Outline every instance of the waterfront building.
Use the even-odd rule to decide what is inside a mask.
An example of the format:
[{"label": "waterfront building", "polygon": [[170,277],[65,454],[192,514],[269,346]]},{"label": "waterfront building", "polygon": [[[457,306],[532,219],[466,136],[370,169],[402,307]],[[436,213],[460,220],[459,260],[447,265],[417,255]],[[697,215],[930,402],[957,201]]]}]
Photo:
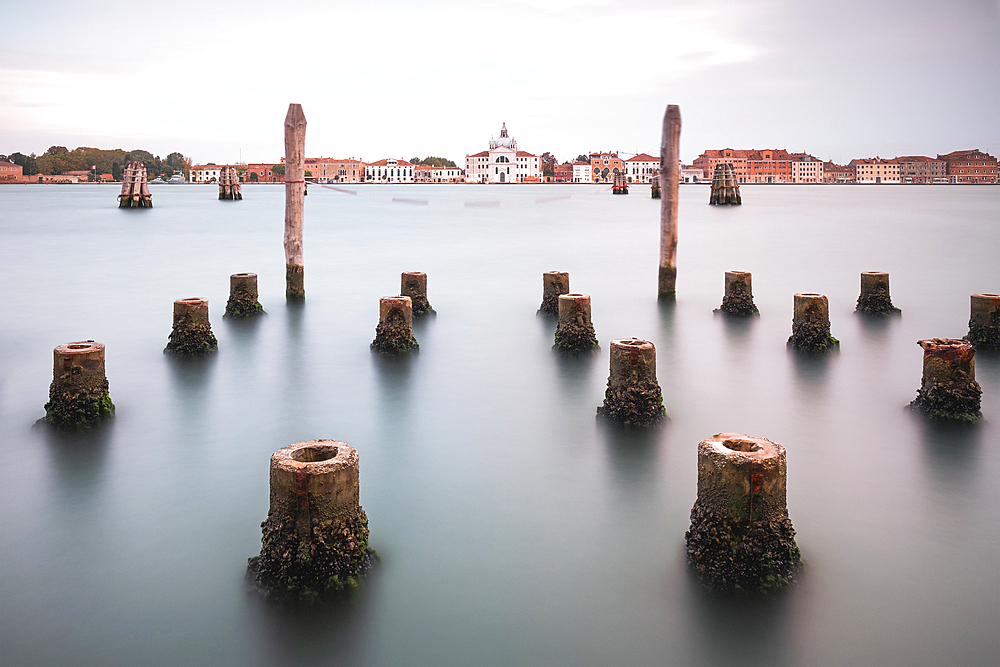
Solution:
[{"label": "waterfront building", "polygon": [[23,167],[17,164],[5,161],[0,161],[0,183],[25,183],[23,175]]},{"label": "waterfront building", "polygon": [[735,149],[727,148],[718,150],[712,149],[705,151],[693,161],[693,166],[701,169],[703,179],[711,179],[716,165],[727,163],[733,166],[734,173],[739,183],[765,183],[769,184],[792,183],[823,183],[823,172],[822,161],[815,157],[805,153],[790,153],[784,149]]},{"label": "waterfront building", "polygon": [[573,178],[573,163],[568,162],[561,164],[556,164],[553,168],[553,172],[552,181],[560,183],[572,182]]},{"label": "waterfront building", "polygon": [[855,167],[855,182],[861,184],[896,184],[900,183],[899,164],[893,159],[884,159],[878,157],[866,159],[855,159],[850,162],[850,166]]},{"label": "waterfront building", "polygon": [[948,183],[947,164],[944,160],[936,159],[924,156],[902,156],[894,159],[899,164],[900,176],[900,182],[906,184],[921,184]]},{"label": "waterfront building", "polygon": [[609,183],[613,182],[615,176],[625,172],[625,162],[619,157],[617,152],[604,152],[598,151],[589,155],[592,180],[598,183]]},{"label": "waterfront building", "polygon": [[365,181],[379,183],[414,183],[414,165],[403,159],[388,158],[365,164]]},{"label": "waterfront building", "polygon": [[647,183],[651,182],[652,175],[659,169],[660,163],[659,157],[655,157],[644,153],[640,153],[631,158],[625,160],[625,172],[628,182],[643,183]]},{"label": "waterfront building", "polygon": [[[277,165],[270,163],[249,163],[245,165],[237,165],[237,173],[244,169],[246,170],[242,177],[242,182],[247,183],[280,183],[284,181],[284,174],[276,174],[271,170]],[[191,171],[193,183],[193,166]]]},{"label": "waterfront building", "polygon": [[418,183],[457,183],[464,182],[464,175],[462,170],[457,167],[443,167],[432,165],[416,165],[414,169],[414,181]]},{"label": "waterfront building", "polygon": [[509,135],[504,122],[498,139],[491,138],[488,150],[473,154],[467,154],[465,158],[465,181],[474,183],[540,182],[539,157],[533,154],[518,150],[516,140]]},{"label": "waterfront building", "polygon": [[682,164],[680,168],[680,178],[682,183],[693,183],[706,182],[706,179],[704,179],[702,170],[692,165],[684,165]]},{"label": "waterfront building", "polygon": [[364,180],[365,164],[360,160],[352,158],[342,159],[320,157],[318,158],[305,158],[305,170],[311,173],[311,178],[317,183],[328,183],[332,182],[343,183],[359,183]]},{"label": "waterfront building", "polygon": [[804,153],[794,153],[789,155],[791,170],[791,178],[793,183],[823,183],[823,162],[815,157]]},{"label": "waterfront building", "polygon": [[574,161],[572,164],[572,182],[577,183],[592,183],[593,181],[590,163],[578,161]]},{"label": "waterfront building", "polygon": [[730,163],[739,183],[746,183],[748,175],[748,156],[756,152],[751,150],[725,148],[719,150],[711,149],[706,150],[697,158],[692,163],[695,168],[700,168],[702,172],[702,178],[708,180],[712,179],[716,165]]},{"label": "waterfront building", "polygon": [[231,165],[226,164],[222,165],[217,165],[213,163],[208,163],[204,165],[195,165],[191,166],[190,171],[189,182],[194,183],[201,183],[218,182],[222,169],[231,166],[239,171],[243,169],[244,165],[235,164]]},{"label": "waterfront building", "polygon": [[998,183],[998,162],[996,158],[977,149],[957,151],[943,155],[938,155],[937,158],[946,162],[949,182],[958,184],[979,183]]},{"label": "waterfront building", "polygon": [[853,183],[855,180],[855,171],[853,167],[849,165],[838,165],[830,161],[823,162],[823,182],[830,184],[840,184]]}]

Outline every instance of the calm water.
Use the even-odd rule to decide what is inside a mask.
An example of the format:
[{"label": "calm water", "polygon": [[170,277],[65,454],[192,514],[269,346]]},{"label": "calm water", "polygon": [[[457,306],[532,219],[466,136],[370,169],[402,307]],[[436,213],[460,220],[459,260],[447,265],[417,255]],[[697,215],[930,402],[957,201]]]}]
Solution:
[{"label": "calm water", "polygon": [[[704,186],[682,187],[677,304],[656,304],[658,205],[643,187],[617,198],[597,186],[363,186],[355,196],[313,187],[306,200],[306,305],[292,309],[283,302],[283,188],[248,185],[243,202],[219,202],[214,187],[154,186],[154,210],[118,210],[115,186],[6,186],[0,189],[0,284],[4,298],[0,346],[0,659],[4,664],[510,664],[987,664],[1000,660],[1000,357],[976,355],[985,420],[975,427],[933,426],[905,409],[921,381],[920,338],[964,335],[971,292],[1000,291],[1000,187],[746,187],[740,208],[710,208]],[[246,559],[260,551],[260,524],[268,510],[268,456],[285,444],[313,438],[345,439],[361,453],[361,498],[382,563],[358,596],[329,610],[296,613],[270,607],[245,590]],[[696,492],[696,443],[721,430],[766,436],[788,449],[788,507],[809,569],[789,594],[765,601],[725,601],[704,596],[685,568],[683,538]],[[47,398],[54,345],[87,337],[104,342],[116,420],[99,433],[65,437],[32,426]],[[630,335],[653,340],[669,423],[648,435],[623,434],[595,422],[607,379],[609,340]],[[573,290],[592,294],[594,324],[604,349],[592,359],[565,360],[552,353],[554,323],[535,316],[545,270],[568,270]],[[386,362],[369,353],[381,295],[396,294],[404,270],[426,270],[436,318],[417,323],[418,355]],[[220,353],[202,363],[181,363],[164,355],[174,298],[208,297]],[[841,351],[824,358],[802,358],[786,351],[794,291],[825,292]],[[861,270],[889,270],[900,317],[871,323],[853,315]],[[256,271],[267,317],[247,326],[222,319],[230,273]],[[733,322],[716,316],[726,269],[752,270],[760,319]]]}]

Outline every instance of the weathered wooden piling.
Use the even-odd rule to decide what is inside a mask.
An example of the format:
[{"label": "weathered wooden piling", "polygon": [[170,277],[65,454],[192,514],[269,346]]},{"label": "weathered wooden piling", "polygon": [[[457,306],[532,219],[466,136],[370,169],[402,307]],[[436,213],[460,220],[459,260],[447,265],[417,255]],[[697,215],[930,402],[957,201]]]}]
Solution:
[{"label": "weathered wooden piling", "polygon": [[962,339],[945,339],[937,338],[917,341],[923,350],[923,372],[921,386],[911,406],[936,420],[977,421],[981,416],[981,387],[975,379],[975,349],[969,341]]},{"label": "weathered wooden piling", "polygon": [[376,336],[370,347],[371,351],[392,355],[403,354],[419,346],[412,332],[412,302],[409,296],[391,296],[380,298],[379,308],[380,312],[380,321],[376,328]]},{"label": "weathered wooden piling", "polygon": [[227,166],[221,169],[219,181],[219,200],[242,200],[241,188],[238,176],[235,167]]},{"label": "weathered wooden piling", "polygon": [[651,179],[651,199],[660,199],[661,197],[659,171],[657,168],[653,173]]},{"label": "weathered wooden piling", "polygon": [[691,525],[685,536],[688,561],[697,572],[704,586],[716,592],[762,594],[783,588],[792,583],[801,563],[801,554],[794,539],[795,533],[786,507],[786,453],[782,446],[767,439],[734,433],[720,433],[699,443],[697,499],[691,511]]},{"label": "weathered wooden piling", "polygon": [[678,105],[668,105],[663,121],[661,140],[660,175],[660,186],[662,191],[661,206],[661,225],[658,288],[658,299],[672,301],[676,300],[676,263],[680,170],[679,142],[681,127],[681,118]]},{"label": "weathered wooden piling", "polygon": [[403,272],[401,275],[401,295],[410,297],[412,304],[412,310],[413,316],[418,316],[435,313],[434,309],[429,303],[427,296],[427,274],[422,272]]},{"label": "weathered wooden piling", "polygon": [[264,312],[262,306],[258,300],[257,273],[237,273],[230,276],[230,295],[226,307],[225,316],[237,318],[246,318],[253,317]]},{"label": "weathered wooden piling", "polygon": [[165,351],[178,356],[198,356],[216,351],[218,347],[217,339],[212,331],[209,318],[208,300],[203,298],[195,297],[176,299],[173,304],[173,325]]},{"label": "weathered wooden piling", "polygon": [[275,452],[270,458],[270,504],[267,518],[262,524],[262,546],[259,556],[248,559],[248,574],[258,591],[267,597],[280,602],[312,604],[328,594],[357,586],[357,578],[366,573],[379,555],[368,546],[368,519],[359,501],[359,457],[357,451],[345,442],[321,439],[292,444]]},{"label": "weathered wooden piling", "polygon": [[569,272],[550,271],[542,273],[543,281],[543,298],[538,313],[553,315],[558,316],[559,310],[559,306],[558,299],[560,295],[569,293]]},{"label": "weathered wooden piling", "polygon": [[109,396],[109,386],[105,370],[105,346],[92,340],[64,343],[54,349],[53,379],[50,386],[49,399],[44,407],[46,414],[42,420],[62,430],[94,427],[114,415],[115,407]]},{"label": "weathered wooden piling", "polygon": [[591,319],[591,296],[582,294],[563,294],[558,297],[558,324],[555,333],[555,346],[559,351],[577,353],[591,350],[599,346]]},{"label": "weathered wooden piling", "polygon": [[628,195],[628,184],[625,175],[622,173],[614,174],[612,192],[614,194],[621,194]]},{"label": "weathered wooden piling", "polygon": [[891,301],[889,286],[889,274],[885,272],[876,272],[861,272],[861,282],[860,295],[857,302],[856,312],[871,315],[887,315],[900,313],[900,309],[895,307]]},{"label": "weathered wooden piling", "polygon": [[119,198],[119,208],[145,208],[152,207],[152,201],[148,186],[146,167],[143,161],[128,161],[125,166],[121,191]]},{"label": "weathered wooden piling", "polygon": [[715,166],[711,187],[710,200],[710,205],[741,205],[742,201],[738,182],[733,165],[729,163],[722,163]]},{"label": "weathered wooden piling", "polygon": [[752,293],[752,276],[750,272],[740,271],[725,271],[725,291],[723,300],[720,308],[714,311],[736,316],[743,316],[760,315],[754,303]]},{"label": "weathered wooden piling", "polygon": [[982,350],[996,351],[1000,350],[1000,295],[988,293],[971,294],[969,331],[965,338],[970,341],[975,348]]},{"label": "weathered wooden piling", "polygon": [[651,342],[635,338],[611,340],[610,369],[605,399],[602,406],[597,408],[597,414],[616,423],[633,426],[651,426],[666,417],[661,390],[656,378],[656,365],[655,346]]},{"label": "weathered wooden piling", "polygon": [[304,171],[304,147],[307,122],[300,104],[289,104],[284,124],[285,160],[285,221],[284,244],[286,260],[286,299],[290,301],[301,301],[305,300],[303,252],[303,219],[305,188]]},{"label": "weathered wooden piling", "polygon": [[787,341],[787,345],[805,352],[824,352],[839,345],[839,341],[830,334],[829,304],[826,295],[811,293],[796,293],[794,297],[794,309],[792,329],[792,334]]}]

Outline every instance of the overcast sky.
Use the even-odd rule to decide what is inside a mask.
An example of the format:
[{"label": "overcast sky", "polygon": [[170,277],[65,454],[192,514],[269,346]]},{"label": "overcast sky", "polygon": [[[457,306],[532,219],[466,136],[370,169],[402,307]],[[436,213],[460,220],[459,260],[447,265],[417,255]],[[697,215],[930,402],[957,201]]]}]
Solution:
[{"label": "overcast sky", "polygon": [[302,103],[308,122],[306,153],[310,156],[378,158],[440,155],[461,162],[465,154],[483,150],[504,121],[522,149],[538,154],[549,150],[562,161],[596,149],[657,153],[665,104],[680,104],[683,122],[681,156],[688,163],[706,148],[784,148],[842,162],[858,157],[943,153],[972,147],[1000,154],[1000,0],[818,1],[811,0],[608,2],[600,0],[526,0],[518,2],[255,2],[16,2],[0,0],[0,152],[44,152],[50,145],[143,148],[163,156],[177,150],[199,162],[275,162],[283,154],[282,123],[289,102]]}]

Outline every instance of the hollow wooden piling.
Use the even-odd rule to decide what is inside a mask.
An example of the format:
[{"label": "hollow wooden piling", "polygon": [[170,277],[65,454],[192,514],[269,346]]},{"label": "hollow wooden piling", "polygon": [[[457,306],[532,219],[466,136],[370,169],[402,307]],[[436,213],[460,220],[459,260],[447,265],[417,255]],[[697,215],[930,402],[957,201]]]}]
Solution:
[{"label": "hollow wooden piling", "polygon": [[384,354],[393,355],[404,354],[419,346],[412,332],[412,325],[413,315],[411,298],[407,296],[392,296],[380,298],[379,308],[380,320],[376,328],[376,336],[370,346],[372,351]]},{"label": "hollow wooden piling", "polygon": [[558,316],[559,310],[559,306],[558,299],[560,295],[569,293],[569,272],[550,271],[542,273],[543,279],[543,298],[538,313]]},{"label": "hollow wooden piling", "polygon": [[410,297],[412,304],[412,312],[414,316],[418,316],[435,313],[434,309],[429,303],[427,296],[427,274],[423,272],[403,272],[401,275],[401,295]]},{"label": "hollow wooden piling", "polygon": [[839,341],[831,335],[828,298],[824,295],[812,293],[796,293],[794,297],[794,308],[792,333],[787,342],[787,346],[806,352],[825,352],[839,346]]},{"label": "hollow wooden piling", "polygon": [[167,345],[164,351],[179,356],[200,356],[217,350],[218,344],[210,325],[208,300],[203,298],[195,297],[176,299],[173,304],[173,324]]},{"label": "hollow wooden piling", "polygon": [[655,346],[651,342],[634,338],[611,340],[609,378],[604,403],[597,410],[597,414],[613,422],[630,426],[644,427],[653,425],[666,417],[661,390],[656,378],[656,365]]},{"label": "hollow wooden piling", "polygon": [[227,166],[222,168],[219,181],[219,200],[242,200],[241,189],[238,176],[235,168],[231,166]]},{"label": "hollow wooden piling", "polygon": [[286,260],[286,299],[290,301],[303,301],[305,297],[304,284],[303,241],[303,218],[305,189],[304,172],[304,147],[307,122],[300,104],[289,104],[284,124],[285,162],[285,221],[284,244]]},{"label": "hollow wooden piling", "polygon": [[678,236],[678,216],[680,169],[679,140],[681,128],[681,117],[678,105],[668,105],[664,116],[661,136],[660,183],[662,193],[660,220],[661,224],[658,287],[658,299],[672,301],[676,300],[676,256]]},{"label": "hollow wooden piling", "polygon": [[42,420],[62,430],[94,427],[114,415],[115,407],[109,396],[109,386],[105,371],[105,346],[92,340],[65,343],[54,348],[53,380],[50,386],[49,399],[44,407],[46,414]]},{"label": "hollow wooden piling", "polygon": [[965,338],[970,341],[976,349],[995,351],[1000,350],[1000,295],[989,293],[978,293],[971,295],[969,331]]},{"label": "hollow wooden piling", "polygon": [[555,341],[554,347],[563,352],[578,353],[592,350],[599,347],[591,317],[591,296],[583,294],[563,294],[558,297],[558,311],[559,321],[554,335]]},{"label": "hollow wooden piling", "polygon": [[738,182],[733,165],[729,163],[716,164],[711,185],[710,205],[741,205],[742,202]]},{"label": "hollow wooden piling", "polygon": [[857,303],[856,312],[871,315],[882,315],[897,314],[901,311],[893,305],[890,298],[889,281],[889,273],[871,271],[861,273],[860,293]]},{"label": "hollow wooden piling", "polygon": [[917,341],[923,350],[923,371],[921,385],[916,398],[910,403],[912,407],[925,413],[935,420],[977,421],[981,416],[981,387],[975,379],[975,349],[969,341],[962,339],[945,339],[937,338]]},{"label": "hollow wooden piling", "polygon": [[729,315],[742,316],[758,315],[759,312],[753,301],[752,290],[752,276],[750,272],[740,271],[725,271],[725,292],[721,307],[715,312],[721,312]]},{"label": "hollow wooden piling", "polygon": [[253,273],[239,273],[230,275],[230,296],[226,306],[225,317],[246,318],[253,317],[264,312],[262,306],[258,300],[257,274]]},{"label": "hollow wooden piling", "polygon": [[119,197],[119,208],[145,208],[152,207],[151,195],[149,191],[145,163],[141,161],[130,161],[126,163],[121,190]]}]

